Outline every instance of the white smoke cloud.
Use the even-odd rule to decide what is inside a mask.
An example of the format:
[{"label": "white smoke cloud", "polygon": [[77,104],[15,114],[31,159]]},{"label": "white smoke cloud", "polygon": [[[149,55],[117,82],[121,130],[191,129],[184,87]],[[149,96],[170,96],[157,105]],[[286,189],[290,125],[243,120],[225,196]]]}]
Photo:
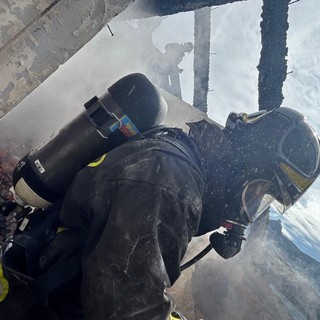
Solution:
[{"label": "white smoke cloud", "polygon": [[143,35],[124,22],[111,24],[113,37],[107,27],[63,65],[25,99],[1,121],[0,133],[9,132],[19,141],[31,140],[35,144],[39,144],[57,130],[74,118],[78,113],[82,112],[84,103],[95,95],[101,95],[117,80],[127,74],[134,72],[140,72],[145,73],[146,69],[143,53],[145,46]]}]

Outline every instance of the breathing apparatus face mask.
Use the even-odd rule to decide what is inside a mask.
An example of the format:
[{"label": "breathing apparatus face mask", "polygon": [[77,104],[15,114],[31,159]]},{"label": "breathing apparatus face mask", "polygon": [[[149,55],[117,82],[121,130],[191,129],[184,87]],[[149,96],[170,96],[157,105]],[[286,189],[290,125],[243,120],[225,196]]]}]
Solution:
[{"label": "breathing apparatus face mask", "polygon": [[259,178],[250,181],[243,176],[230,181],[226,191],[225,206],[225,210],[224,217],[226,221],[234,222],[244,227],[253,222],[269,207],[279,194],[277,187],[270,181]]},{"label": "breathing apparatus face mask", "polygon": [[[291,199],[283,185],[279,179],[279,185],[273,182],[265,179],[256,179],[249,182],[244,186],[241,197],[241,201],[243,209],[250,223],[253,223],[269,206],[274,205],[281,214],[284,213],[283,207],[284,209],[292,205]],[[281,198],[281,202],[277,201]]]},{"label": "breathing apparatus face mask", "polygon": [[249,221],[250,222],[254,222],[272,203],[278,195],[276,189],[271,182],[263,179],[258,179],[250,182],[246,185],[242,192],[241,201],[242,199],[242,205],[245,212]]}]

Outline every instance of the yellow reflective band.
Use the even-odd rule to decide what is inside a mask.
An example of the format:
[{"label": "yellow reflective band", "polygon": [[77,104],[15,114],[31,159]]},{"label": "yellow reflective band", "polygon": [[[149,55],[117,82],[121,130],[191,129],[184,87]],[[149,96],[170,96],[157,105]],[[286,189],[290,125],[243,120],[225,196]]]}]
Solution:
[{"label": "yellow reflective band", "polygon": [[63,227],[59,227],[57,230],[56,234],[58,234],[65,231],[70,230],[69,228]]},{"label": "yellow reflective band", "polygon": [[99,165],[103,162],[106,157],[106,154],[102,155],[100,158],[96,159],[98,160],[87,165],[90,167],[95,167]]},{"label": "yellow reflective band", "polygon": [[168,320],[181,320],[181,319],[178,315],[177,317],[171,314],[170,315],[170,319]]},{"label": "yellow reflective band", "polygon": [[302,176],[287,165],[284,163],[280,163],[282,169],[291,181],[302,191],[306,189],[314,180],[313,178],[306,178],[302,177]]},{"label": "yellow reflective band", "polygon": [[2,264],[0,262],[0,302],[2,302],[6,297],[9,291],[9,284],[6,278],[4,277],[3,272]]}]

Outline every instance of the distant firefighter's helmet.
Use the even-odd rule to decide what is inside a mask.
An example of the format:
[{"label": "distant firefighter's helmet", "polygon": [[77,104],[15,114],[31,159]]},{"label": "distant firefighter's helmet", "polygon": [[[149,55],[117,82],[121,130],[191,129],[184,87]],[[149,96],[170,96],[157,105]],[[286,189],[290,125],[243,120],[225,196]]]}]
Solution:
[{"label": "distant firefighter's helmet", "polygon": [[192,42],[186,42],[188,43],[184,43],[184,46],[186,50],[186,52],[190,53],[193,49],[194,47]]},{"label": "distant firefighter's helmet", "polygon": [[230,113],[224,130],[234,152],[233,163],[233,174],[243,180],[242,206],[250,222],[255,220],[272,202],[279,212],[283,213],[299,199],[316,179],[320,172],[319,161],[320,153],[319,138],[315,132],[308,123],[303,115],[292,109],[283,107],[269,111],[262,111],[251,114],[239,113]]}]

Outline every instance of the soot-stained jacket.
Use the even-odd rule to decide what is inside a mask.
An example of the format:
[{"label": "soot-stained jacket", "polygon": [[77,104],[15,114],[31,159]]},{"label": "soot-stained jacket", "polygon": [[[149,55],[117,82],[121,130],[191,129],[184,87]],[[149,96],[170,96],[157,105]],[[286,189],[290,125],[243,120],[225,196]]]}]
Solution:
[{"label": "soot-stained jacket", "polygon": [[[108,153],[104,160],[92,164],[78,173],[65,199],[61,217],[64,226],[77,231],[80,237],[87,239],[82,260],[82,285],[81,296],[85,320],[165,320],[170,310],[171,303],[164,291],[165,287],[171,286],[180,275],[180,263],[186,251],[189,242],[194,235],[199,234],[199,226],[204,207],[203,201],[207,183],[205,176],[204,162],[195,143],[197,139],[192,139],[181,131],[169,130],[141,140],[129,142]],[[207,232],[206,225],[201,233]]]},{"label": "soot-stained jacket", "polygon": [[[9,296],[0,305],[0,317],[17,320],[36,319],[82,320],[84,315],[85,320],[115,319],[120,320],[165,320],[170,310],[171,303],[164,290],[173,284],[180,275],[180,263],[193,236],[203,234],[218,227],[223,213],[225,183],[228,176],[228,158],[230,154],[227,142],[220,128],[205,121],[191,123],[189,136],[178,129],[167,129],[154,132],[143,139],[128,142],[113,150],[106,156],[88,166],[78,173],[67,193],[60,216],[65,231],[58,234],[41,255],[39,262],[41,274],[30,287],[10,280]],[[82,307],[78,300],[81,285]],[[48,303],[38,303],[39,297]],[[46,292],[48,299],[43,299]]]}]

